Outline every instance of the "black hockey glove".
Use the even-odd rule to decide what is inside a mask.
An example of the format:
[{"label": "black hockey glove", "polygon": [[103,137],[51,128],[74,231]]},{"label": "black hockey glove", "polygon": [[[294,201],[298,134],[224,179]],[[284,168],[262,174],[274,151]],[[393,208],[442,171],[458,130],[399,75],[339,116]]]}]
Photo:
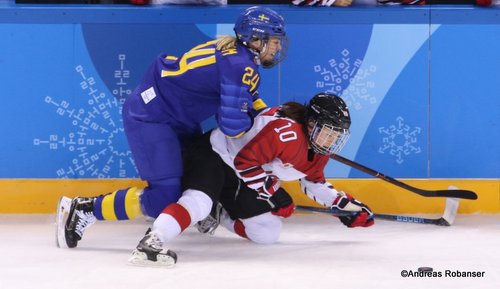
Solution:
[{"label": "black hockey glove", "polygon": [[279,216],[287,218],[292,214],[295,208],[293,200],[290,196],[284,189],[280,187],[280,183],[279,179],[275,176],[269,175],[265,180],[262,187],[257,190],[259,194],[258,195],[257,199],[266,201],[268,203],[273,214]]},{"label": "black hockey glove", "polygon": [[293,199],[291,197],[284,189],[280,187],[270,198],[270,200],[273,204],[274,206],[273,211],[274,211],[280,208],[286,207],[293,203]]},{"label": "black hockey glove", "polygon": [[289,194],[282,188],[281,187],[271,196],[270,200],[274,205],[275,206],[272,210],[272,214],[282,217],[286,218],[291,216],[294,211],[295,207],[293,200]]}]

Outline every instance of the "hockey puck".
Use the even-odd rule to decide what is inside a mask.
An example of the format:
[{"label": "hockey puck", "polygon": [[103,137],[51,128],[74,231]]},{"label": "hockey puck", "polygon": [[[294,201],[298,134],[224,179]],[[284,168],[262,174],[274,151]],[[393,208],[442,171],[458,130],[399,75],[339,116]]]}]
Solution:
[{"label": "hockey puck", "polygon": [[433,268],[431,267],[419,267],[418,270],[418,272],[433,272]]}]

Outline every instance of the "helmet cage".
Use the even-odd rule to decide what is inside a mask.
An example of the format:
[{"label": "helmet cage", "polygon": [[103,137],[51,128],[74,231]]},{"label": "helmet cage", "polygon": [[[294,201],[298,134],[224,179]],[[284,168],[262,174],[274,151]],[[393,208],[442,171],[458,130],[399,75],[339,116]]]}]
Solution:
[{"label": "helmet cage", "polygon": [[[275,53],[274,57],[273,57],[272,61],[267,62],[263,62],[261,63],[264,69],[265,68],[269,68],[273,67],[285,59],[287,55],[288,49],[288,39],[286,35],[282,35],[284,36],[279,36],[280,44],[281,49]],[[267,51],[269,39],[271,37],[268,37],[261,39],[262,43],[260,52],[259,53],[260,55],[264,55]]]},{"label": "helmet cage", "polygon": [[349,130],[330,124],[317,121],[312,123],[312,128],[310,132],[309,137],[310,144],[312,148],[315,152],[320,154],[327,155],[335,154],[341,151],[344,146],[348,140],[350,134]]},{"label": "helmet cage", "polygon": [[246,9],[238,18],[235,24],[234,29],[237,39],[246,46],[248,46],[250,42],[261,40],[260,54],[267,49],[268,42],[271,37],[279,37],[280,41],[281,50],[277,52],[271,62],[263,65],[264,68],[269,68],[279,63],[286,57],[288,48],[288,39],[285,30],[285,25],[283,17],[273,10],[268,8],[256,6]]}]

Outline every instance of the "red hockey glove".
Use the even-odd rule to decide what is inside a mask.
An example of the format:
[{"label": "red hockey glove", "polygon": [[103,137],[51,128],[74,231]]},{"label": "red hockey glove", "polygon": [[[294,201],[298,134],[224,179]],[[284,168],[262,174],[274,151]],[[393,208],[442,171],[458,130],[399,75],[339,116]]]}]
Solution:
[{"label": "red hockey glove", "polygon": [[285,218],[286,218],[290,217],[293,213],[295,209],[295,206],[291,197],[283,188],[279,188],[270,198],[270,200],[275,206],[274,210],[273,208],[272,210],[272,214]]},{"label": "red hockey glove", "polygon": [[258,194],[257,199],[265,201],[269,204],[271,210],[275,209],[276,208],[276,204],[274,204],[271,200],[271,198],[278,189],[280,189],[280,181],[276,176],[270,175],[264,179],[264,180],[261,187],[257,188],[256,190]]},{"label": "red hockey glove", "polygon": [[347,213],[347,215],[338,216],[341,222],[346,226],[351,228],[360,226],[363,227],[368,227],[374,224],[373,214],[368,206],[355,199],[351,196],[345,193],[340,192],[339,196],[335,200],[331,208],[338,211]]},{"label": "red hockey glove", "polygon": [[258,192],[272,195],[279,189],[280,189],[281,183],[279,179],[276,176],[272,175],[268,175],[265,179],[263,184],[261,188],[258,189]]},{"label": "red hockey glove", "polygon": [[280,180],[276,176],[270,175],[265,178],[265,179],[262,187],[257,190],[259,194],[258,195],[257,199],[266,201],[269,205],[270,209],[274,215],[276,215],[287,218],[292,214],[295,208],[293,201],[289,194],[282,188],[280,186]]}]

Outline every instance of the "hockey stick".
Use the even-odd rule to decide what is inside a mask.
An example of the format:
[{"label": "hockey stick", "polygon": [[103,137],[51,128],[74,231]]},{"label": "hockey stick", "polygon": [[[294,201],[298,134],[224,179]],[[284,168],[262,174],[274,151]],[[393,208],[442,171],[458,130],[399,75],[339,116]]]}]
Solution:
[{"label": "hockey stick", "polygon": [[[453,223],[457,213],[459,201],[459,199],[453,198],[447,198],[446,203],[445,210],[441,218],[434,219],[417,217],[397,215],[379,214],[374,214],[374,218],[378,219],[393,221],[409,223],[430,224],[442,226],[451,226]],[[312,207],[308,206],[296,206],[296,210],[307,212],[312,212],[325,213],[330,215],[339,216],[345,216],[350,214],[344,211],[340,211],[335,209],[325,208]]]},{"label": "hockey stick", "polygon": [[415,193],[425,197],[446,197],[467,199],[474,200],[478,198],[476,193],[472,191],[456,189],[452,190],[427,190],[421,189],[414,187],[390,177],[351,160],[345,158],[339,155],[334,154],[329,157],[349,166],[353,167],[366,173],[372,176],[379,178],[392,184],[398,186]]}]

